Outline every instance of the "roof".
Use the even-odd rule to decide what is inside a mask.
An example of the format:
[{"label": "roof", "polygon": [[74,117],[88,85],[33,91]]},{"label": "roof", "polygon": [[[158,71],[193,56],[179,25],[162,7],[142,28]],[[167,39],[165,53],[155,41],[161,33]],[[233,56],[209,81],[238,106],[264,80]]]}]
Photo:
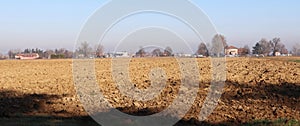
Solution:
[{"label": "roof", "polygon": [[237,49],[239,48],[232,46],[230,46],[225,49]]},{"label": "roof", "polygon": [[40,56],[36,53],[26,53],[24,54],[17,54],[16,56],[29,57],[36,57]]}]

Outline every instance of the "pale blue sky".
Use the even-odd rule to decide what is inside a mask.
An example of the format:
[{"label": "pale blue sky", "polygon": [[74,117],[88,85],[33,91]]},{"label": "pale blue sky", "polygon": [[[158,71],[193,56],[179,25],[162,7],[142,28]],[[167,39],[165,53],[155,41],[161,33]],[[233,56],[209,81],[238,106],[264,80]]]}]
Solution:
[{"label": "pale blue sky", "polygon": [[[49,48],[63,48],[73,49],[75,42],[80,31],[88,17],[107,0],[2,0],[0,3],[0,52],[5,53],[10,49],[21,48],[19,49],[40,47],[44,49]],[[274,37],[281,37],[283,42],[290,48],[296,43],[300,43],[300,7],[299,9],[300,2],[296,0],[217,0],[213,1],[209,0],[193,0],[210,18],[219,32],[225,35],[230,45],[241,46],[247,44],[251,47],[262,38],[272,39]]]}]

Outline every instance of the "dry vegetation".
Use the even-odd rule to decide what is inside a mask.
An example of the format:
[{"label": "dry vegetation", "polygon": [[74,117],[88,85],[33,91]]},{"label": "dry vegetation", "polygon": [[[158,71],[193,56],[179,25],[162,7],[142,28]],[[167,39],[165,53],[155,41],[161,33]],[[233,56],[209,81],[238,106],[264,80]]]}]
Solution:
[{"label": "dry vegetation", "polygon": [[[300,61],[300,58],[272,59],[260,58],[229,58],[227,61],[227,79],[223,94],[216,109],[205,122],[201,122],[195,121],[198,117],[203,102],[206,96],[211,78],[211,67],[209,59],[198,59],[200,74],[198,95],[192,108],[181,123],[196,124],[242,124],[251,123],[260,120],[268,120],[272,121],[280,119],[285,119],[287,123],[290,120],[300,120],[300,64],[295,61]],[[13,60],[11,61],[0,61],[0,117],[4,118],[25,117],[33,117],[48,116],[64,118],[75,117],[85,117],[87,115],[77,97],[73,82],[72,69],[72,60],[51,60],[17,61]],[[167,86],[156,99],[145,102],[135,101],[121,94],[116,87],[112,78],[111,67],[111,59],[106,59],[96,60],[96,65],[97,81],[101,83],[100,88],[104,95],[115,107],[124,112],[135,115],[147,115],[159,112],[168,107],[177,94],[180,86],[180,72],[176,60],[171,58],[165,58],[149,59],[138,58],[131,60],[129,69],[130,73],[130,79],[134,83],[136,88],[145,89],[151,84],[148,74],[152,68],[159,67],[165,70],[167,76]]]}]

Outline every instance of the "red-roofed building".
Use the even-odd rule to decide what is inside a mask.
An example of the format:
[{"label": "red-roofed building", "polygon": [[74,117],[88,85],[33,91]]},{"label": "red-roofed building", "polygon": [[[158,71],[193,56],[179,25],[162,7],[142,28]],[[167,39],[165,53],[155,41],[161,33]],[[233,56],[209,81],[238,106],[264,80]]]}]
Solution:
[{"label": "red-roofed building", "polygon": [[38,59],[39,58],[39,54],[35,53],[28,53],[26,54],[19,54],[15,55],[15,59],[28,60]]},{"label": "red-roofed building", "polygon": [[225,55],[233,55],[234,56],[239,55],[238,51],[240,50],[238,48],[233,46],[230,46],[226,48],[225,51]]}]

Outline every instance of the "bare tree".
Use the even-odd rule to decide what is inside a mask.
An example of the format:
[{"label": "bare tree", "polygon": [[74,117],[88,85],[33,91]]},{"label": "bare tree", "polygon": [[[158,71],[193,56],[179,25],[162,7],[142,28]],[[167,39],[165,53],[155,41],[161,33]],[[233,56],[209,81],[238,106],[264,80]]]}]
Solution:
[{"label": "bare tree", "polygon": [[15,55],[22,53],[21,49],[10,49],[7,54],[9,59],[14,59],[15,57]]},{"label": "bare tree", "polygon": [[210,48],[211,54],[211,55],[219,57],[222,55],[224,55],[225,51],[225,48],[229,47],[228,46],[225,36],[218,34],[217,35],[216,34],[212,40],[212,47]]},{"label": "bare tree", "polygon": [[228,47],[227,41],[224,35],[219,34],[218,33],[215,37],[219,39],[220,39],[220,40],[222,43],[224,47],[224,49]]},{"label": "bare tree", "polygon": [[246,55],[251,53],[250,47],[247,45],[245,45],[244,48],[246,51],[245,53]]},{"label": "bare tree", "polygon": [[95,49],[96,47],[95,51],[96,49],[96,56],[99,57],[97,58],[104,57],[104,46],[100,44],[98,45],[96,45]]},{"label": "bare tree", "polygon": [[259,43],[261,45],[262,53],[263,54],[266,56],[268,56],[270,54],[272,46],[270,42],[268,42],[268,40],[263,38],[263,39],[260,40]]},{"label": "bare tree", "polygon": [[91,56],[92,54],[92,49],[89,44],[89,43],[85,41],[86,42],[81,43],[80,47],[78,47],[78,49],[76,51],[76,55],[80,57],[82,55],[83,58],[86,58]]},{"label": "bare tree", "polygon": [[8,54],[9,59],[13,59],[15,54],[13,51],[14,50],[10,50],[9,49]]},{"label": "bare tree", "polygon": [[281,50],[281,54],[289,54],[289,52],[287,48],[285,48]]},{"label": "bare tree", "polygon": [[280,44],[279,47],[279,52],[282,54],[288,54],[289,53],[287,48],[286,48],[284,44]]},{"label": "bare tree", "polygon": [[158,57],[162,56],[163,53],[162,52],[158,47],[157,49],[155,49],[152,51],[152,55],[156,57]]},{"label": "bare tree", "polygon": [[287,49],[286,49],[284,44],[282,42],[281,44],[281,39],[279,38],[274,38],[271,42],[270,40],[270,44],[273,52],[272,53],[273,56],[277,55],[276,54],[276,52],[285,53],[286,54]]},{"label": "bare tree", "polygon": [[253,54],[261,54],[266,55],[266,56],[270,54],[272,46],[271,48],[271,42],[268,42],[268,40],[263,38],[264,39],[262,39],[258,42],[256,44],[253,48]]},{"label": "bare tree", "polygon": [[300,44],[298,43],[294,45],[292,51],[293,55],[296,56],[300,56]]},{"label": "bare tree", "polygon": [[202,42],[198,47],[198,49],[196,53],[196,54],[205,56],[209,56],[209,54],[206,44]]},{"label": "bare tree", "polygon": [[48,49],[44,52],[44,54],[45,52],[44,57],[50,59],[52,57],[50,56],[56,53],[52,50],[50,49]]},{"label": "bare tree", "polygon": [[239,53],[241,56],[245,56],[249,54],[250,54],[250,49],[248,45],[243,46],[245,47],[239,49]]},{"label": "bare tree", "polygon": [[73,56],[73,52],[68,50],[65,50],[64,54],[65,56],[65,58],[72,58]]},{"label": "bare tree", "polygon": [[164,55],[167,56],[172,56],[173,55],[173,51],[171,47],[166,47],[164,51]]},{"label": "bare tree", "polygon": [[68,50],[64,48],[60,48],[59,50],[58,48],[58,54],[63,54]]},{"label": "bare tree", "polygon": [[141,46],[138,52],[136,52],[136,56],[141,57],[145,57],[146,56],[146,52],[144,48],[142,47]]},{"label": "bare tree", "polygon": [[0,60],[5,59],[5,57],[1,52],[0,55]]}]

